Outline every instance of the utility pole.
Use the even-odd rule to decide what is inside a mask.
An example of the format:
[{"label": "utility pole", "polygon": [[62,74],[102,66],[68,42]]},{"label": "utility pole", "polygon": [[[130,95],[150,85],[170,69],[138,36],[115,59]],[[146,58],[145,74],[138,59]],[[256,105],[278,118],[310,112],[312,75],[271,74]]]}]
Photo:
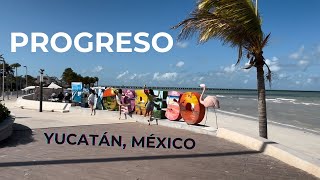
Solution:
[{"label": "utility pole", "polygon": [[39,112],[42,112],[42,108],[43,94],[43,86],[42,88],[43,84],[43,75],[44,69],[40,69],[39,73],[40,71],[40,107]]},{"label": "utility pole", "polygon": [[4,83],[5,77],[4,79],[5,75],[5,61],[3,57],[2,56],[1,54],[0,57],[0,61],[4,62],[3,63],[2,79],[2,92],[3,102],[5,97],[4,92]]},{"label": "utility pole", "polygon": [[16,84],[15,82],[16,86],[16,91],[17,97],[18,99],[18,89],[17,76],[17,71],[18,67],[15,67],[16,71],[16,78],[15,76]]},{"label": "utility pole", "polygon": [[26,85],[24,86],[28,87],[28,80],[27,82],[28,71],[27,66],[23,66],[26,68],[26,76],[25,74]]}]

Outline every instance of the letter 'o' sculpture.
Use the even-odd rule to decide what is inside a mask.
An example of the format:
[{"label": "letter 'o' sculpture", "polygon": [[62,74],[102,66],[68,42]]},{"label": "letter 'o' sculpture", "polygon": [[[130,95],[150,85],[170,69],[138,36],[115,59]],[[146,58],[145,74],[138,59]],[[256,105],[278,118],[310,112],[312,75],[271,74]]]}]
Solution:
[{"label": "letter 'o' sculpture", "polygon": [[200,123],[203,119],[205,114],[205,108],[200,102],[200,94],[196,92],[185,92],[180,98],[179,102],[180,106],[180,113],[182,117],[187,124],[196,124]]},{"label": "letter 'o' sculpture", "polygon": [[108,88],[104,91],[103,96],[103,101],[105,108],[109,110],[116,111],[119,109],[118,106],[118,105],[116,101],[116,95],[113,88]]},{"label": "letter 'o' sculpture", "polygon": [[168,91],[168,96],[166,100],[167,102],[167,107],[165,115],[167,119],[171,120],[172,121],[177,121],[181,119],[182,117],[180,113],[180,107],[179,102],[178,104],[181,94],[182,93],[175,91],[170,91],[169,93]]}]

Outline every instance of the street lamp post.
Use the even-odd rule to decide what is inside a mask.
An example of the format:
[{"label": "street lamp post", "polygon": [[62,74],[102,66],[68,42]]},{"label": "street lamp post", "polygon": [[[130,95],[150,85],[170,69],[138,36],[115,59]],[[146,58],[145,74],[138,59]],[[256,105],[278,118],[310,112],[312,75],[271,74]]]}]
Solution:
[{"label": "street lamp post", "polygon": [[0,57],[0,61],[4,62],[3,63],[2,79],[2,92],[3,102],[5,97],[3,96],[5,96],[4,93],[4,83],[5,77],[4,79],[5,75],[5,61],[3,57],[2,56],[1,54]]},{"label": "street lamp post", "polygon": [[26,81],[26,87],[28,87],[28,82],[27,84],[28,80],[27,82],[28,71],[27,66],[23,66],[26,68],[26,73],[25,77]]},{"label": "street lamp post", "polygon": [[16,93],[18,99],[18,84],[17,79],[18,81],[17,72],[18,67],[14,67],[16,68],[16,78],[15,76],[16,82]]},{"label": "street lamp post", "polygon": [[40,107],[39,112],[42,112],[42,108],[43,94],[43,86],[42,88],[43,84],[43,75],[44,69],[40,69],[39,73],[40,71]]}]

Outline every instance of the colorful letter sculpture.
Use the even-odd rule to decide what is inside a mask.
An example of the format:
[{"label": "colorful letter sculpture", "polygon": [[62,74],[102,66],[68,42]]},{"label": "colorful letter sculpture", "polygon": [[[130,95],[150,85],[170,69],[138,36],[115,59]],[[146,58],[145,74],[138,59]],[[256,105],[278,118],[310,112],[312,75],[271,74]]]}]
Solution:
[{"label": "colorful letter sculpture", "polygon": [[147,96],[144,92],[144,90],[135,90],[136,95],[135,104],[135,113],[140,115],[144,115],[146,111],[146,104],[148,100]]},{"label": "colorful letter sculpture", "polygon": [[154,103],[155,103],[154,109],[153,112],[153,117],[159,119],[164,119],[166,118],[165,114],[165,110],[162,109],[167,108],[166,97],[167,99],[168,91],[164,91],[154,90],[155,97],[156,95],[157,97]]},{"label": "colorful letter sculpture", "polygon": [[103,96],[103,101],[104,107],[108,110],[116,111],[119,110],[118,104],[117,104],[116,100],[116,96],[114,90],[115,89],[109,88],[108,88],[104,91]]},{"label": "colorful letter sculpture", "polygon": [[82,82],[73,82],[71,83],[72,91],[72,102],[79,103],[81,103],[82,96],[82,92],[83,88]]},{"label": "colorful letter sculpture", "polygon": [[175,91],[171,91],[168,93],[168,97],[166,98],[167,104],[167,109],[165,114],[166,118],[172,121],[177,121],[181,119],[182,117],[180,113],[180,109],[179,102],[178,104],[181,94],[182,93]]},{"label": "colorful letter sculpture", "polygon": [[179,101],[180,107],[180,113],[182,117],[187,124],[196,124],[200,123],[203,119],[205,114],[205,108],[201,103],[200,105],[199,97],[200,99],[200,94],[196,92],[185,92],[181,97]]},{"label": "colorful letter sculpture", "polygon": [[135,111],[135,101],[136,95],[134,90],[126,89],[128,90],[124,90],[124,93],[127,98],[128,98],[126,103],[130,104],[128,107],[128,111],[131,112]]}]

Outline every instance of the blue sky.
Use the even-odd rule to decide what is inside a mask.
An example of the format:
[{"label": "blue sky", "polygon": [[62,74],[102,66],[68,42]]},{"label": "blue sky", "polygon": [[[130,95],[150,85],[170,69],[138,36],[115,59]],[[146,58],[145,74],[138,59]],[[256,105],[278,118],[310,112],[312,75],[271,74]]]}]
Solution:
[{"label": "blue sky", "polygon": [[[201,45],[197,44],[196,38],[180,42],[176,41],[178,30],[169,29],[187,17],[196,4],[196,0],[187,0],[183,1],[175,0],[152,1],[142,0],[138,1],[94,0],[89,1],[79,0],[50,0],[46,1],[38,0],[11,0],[1,2],[0,51],[9,63],[18,62],[23,65],[27,65],[30,74],[36,77],[40,68],[44,68],[47,75],[60,77],[65,68],[70,67],[84,76],[99,76],[101,84],[125,85],[177,86],[196,87],[201,83],[205,83],[208,87],[219,88],[237,88],[256,89],[256,70],[245,71],[240,68],[246,64],[246,58],[239,66],[234,66],[237,58],[237,50],[223,45],[218,40],[213,40]],[[268,47],[264,51],[264,55],[274,74],[272,89],[311,90],[320,90],[320,25],[319,21],[320,13],[318,9],[320,5],[320,0],[310,0],[306,2],[293,1],[259,0],[259,8],[263,21],[263,29],[265,33],[271,32],[271,40]],[[111,53],[107,52],[99,53],[94,52],[86,53],[80,53],[73,48],[65,53],[56,53],[48,46],[49,53],[41,52],[31,53],[30,42],[26,47],[18,48],[16,53],[12,53],[10,49],[10,32],[25,32],[31,39],[31,32],[45,32],[49,37],[58,32],[66,32],[72,37],[81,32],[88,32],[94,35],[97,32],[110,32],[115,38],[117,32],[148,32],[150,37],[159,32],[168,32],[174,39],[174,46],[168,53],[159,53],[151,49],[146,53]],[[24,74],[26,69],[20,68],[17,73]],[[61,46],[64,42],[58,42]],[[134,43],[129,47],[134,47]]]}]

